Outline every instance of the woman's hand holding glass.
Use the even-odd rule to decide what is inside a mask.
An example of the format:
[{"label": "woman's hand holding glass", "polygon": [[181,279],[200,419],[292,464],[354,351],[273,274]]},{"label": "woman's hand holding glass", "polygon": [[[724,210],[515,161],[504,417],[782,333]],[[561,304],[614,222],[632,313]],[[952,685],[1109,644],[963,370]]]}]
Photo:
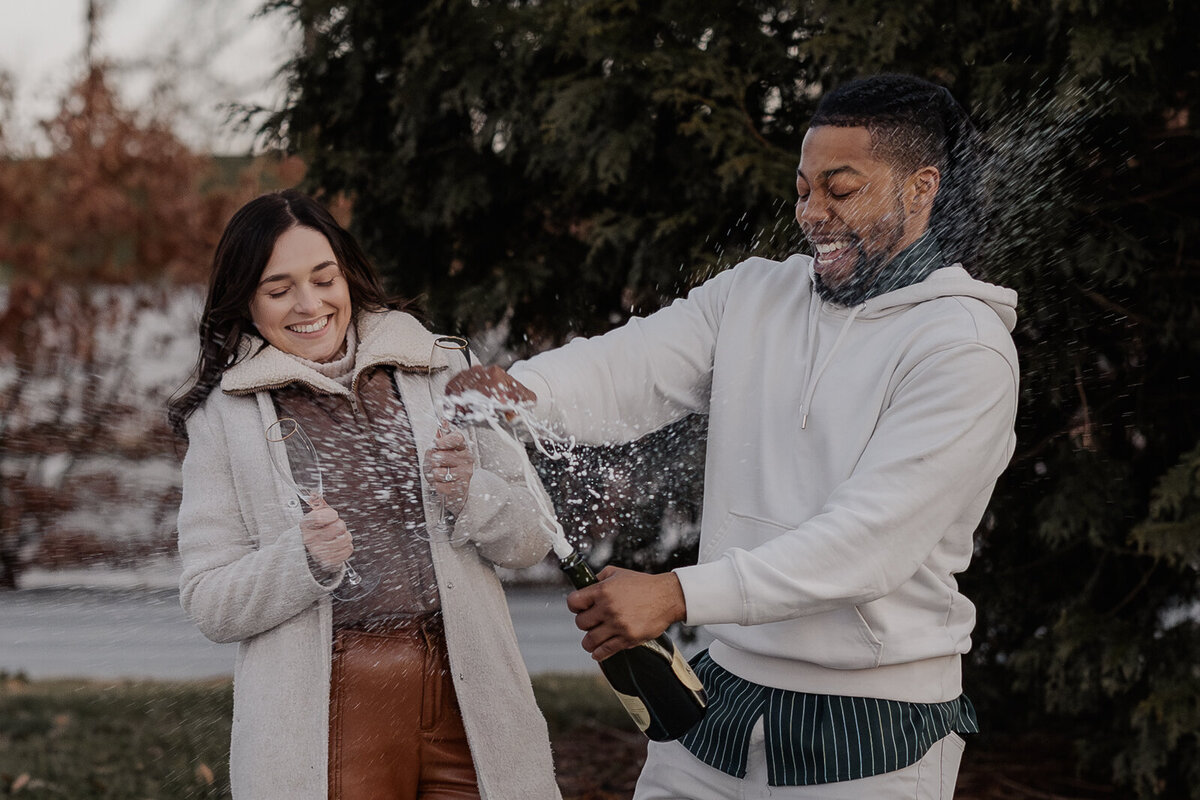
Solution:
[{"label": "woman's hand holding glass", "polygon": [[444,424],[438,428],[433,447],[426,452],[426,476],[434,490],[442,500],[445,511],[452,515],[460,514],[465,505],[474,468],[474,458],[463,434]]},{"label": "woman's hand holding glass", "polygon": [[337,511],[331,507],[319,496],[311,499],[311,510],[301,519],[300,528],[304,544],[311,558],[328,572],[336,572],[350,557],[353,552],[352,537],[344,521],[340,519]]},{"label": "woman's hand holding glass", "polygon": [[462,352],[469,366],[470,358],[467,339],[457,336],[442,336],[435,339],[431,351],[427,375],[431,407],[438,424],[434,446],[426,451],[425,476],[439,499],[437,519],[426,536],[417,535],[430,541],[449,541],[452,526],[445,516],[459,513],[465,504],[473,466],[473,458],[461,433],[452,430],[440,413],[439,398],[434,387],[433,374],[435,363],[453,352]]},{"label": "woman's hand holding glass", "polygon": [[340,600],[352,599],[368,592],[378,584],[378,576],[366,581],[348,561],[353,548],[351,535],[336,511],[325,502],[323,480],[320,459],[313,443],[297,420],[285,416],[268,427],[265,434],[268,442],[284,446],[268,448],[268,453],[277,472],[284,481],[309,507],[309,512],[302,518],[300,526],[303,542],[311,558],[327,571],[335,572],[344,565],[345,569],[343,585],[332,594]]}]

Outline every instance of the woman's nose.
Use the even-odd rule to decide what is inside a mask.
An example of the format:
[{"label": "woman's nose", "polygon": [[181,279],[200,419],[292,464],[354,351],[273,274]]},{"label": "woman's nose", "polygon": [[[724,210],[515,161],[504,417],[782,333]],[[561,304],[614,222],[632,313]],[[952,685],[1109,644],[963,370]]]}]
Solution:
[{"label": "woman's nose", "polygon": [[313,312],[319,309],[322,305],[322,301],[316,292],[310,287],[302,287],[296,294],[295,310],[299,313]]}]

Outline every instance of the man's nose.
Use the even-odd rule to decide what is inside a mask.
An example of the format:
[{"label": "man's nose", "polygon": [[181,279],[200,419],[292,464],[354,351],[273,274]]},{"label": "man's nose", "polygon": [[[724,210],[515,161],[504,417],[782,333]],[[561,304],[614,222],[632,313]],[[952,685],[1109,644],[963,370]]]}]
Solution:
[{"label": "man's nose", "polygon": [[798,222],[802,224],[824,221],[828,215],[827,205],[814,192],[805,199],[798,200],[796,206],[796,217]]}]

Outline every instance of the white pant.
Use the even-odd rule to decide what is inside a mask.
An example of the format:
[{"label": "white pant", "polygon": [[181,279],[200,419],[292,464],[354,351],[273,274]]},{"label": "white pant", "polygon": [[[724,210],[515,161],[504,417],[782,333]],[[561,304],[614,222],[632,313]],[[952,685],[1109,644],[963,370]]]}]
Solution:
[{"label": "white pant", "polygon": [[636,786],[634,800],[759,800],[766,797],[775,800],[952,800],[965,741],[954,732],[938,742],[919,761],[903,769],[866,778],[820,785],[772,787],[768,785],[763,724],[761,718],[752,731],[749,743],[747,772],[744,779],[734,778],[701,762],[677,742],[649,742],[646,762]]}]

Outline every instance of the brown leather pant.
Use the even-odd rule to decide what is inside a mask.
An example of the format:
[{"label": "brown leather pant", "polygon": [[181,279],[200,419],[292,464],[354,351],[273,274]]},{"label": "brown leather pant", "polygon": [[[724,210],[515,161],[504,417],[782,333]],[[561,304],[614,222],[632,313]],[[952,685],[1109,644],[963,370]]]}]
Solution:
[{"label": "brown leather pant", "polygon": [[335,635],[330,698],[329,797],[333,800],[461,800],[479,799],[476,775],[450,673],[440,616],[431,615],[379,632],[343,629]]}]

